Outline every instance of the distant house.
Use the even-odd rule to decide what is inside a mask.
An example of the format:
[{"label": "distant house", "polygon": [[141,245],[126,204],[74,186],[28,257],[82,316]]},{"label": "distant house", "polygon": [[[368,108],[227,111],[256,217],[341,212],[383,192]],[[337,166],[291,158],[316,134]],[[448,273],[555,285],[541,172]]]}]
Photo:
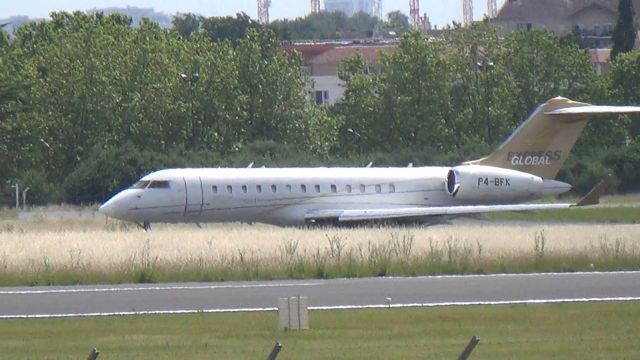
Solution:
[{"label": "distant house", "polygon": [[597,75],[601,75],[609,69],[611,65],[610,54],[611,56],[611,49],[590,49],[589,51],[591,60],[591,64],[592,64]]},{"label": "distant house", "polygon": [[[580,37],[592,48],[607,48],[611,46],[611,35],[618,18],[618,0],[507,0],[502,7],[493,22],[500,27],[505,34],[517,30],[545,29],[560,35],[570,33]],[[633,0],[636,16],[640,16],[640,0]]]},{"label": "distant house", "polygon": [[313,81],[312,88],[308,91],[318,104],[334,104],[342,99],[345,91],[344,84],[338,77],[338,72],[340,64],[346,60],[358,54],[364,58],[371,67],[375,67],[379,64],[382,53],[392,53],[395,49],[395,43],[339,43],[305,43],[288,45],[284,45],[280,48],[285,51],[297,51],[302,55],[303,61],[303,66]]}]

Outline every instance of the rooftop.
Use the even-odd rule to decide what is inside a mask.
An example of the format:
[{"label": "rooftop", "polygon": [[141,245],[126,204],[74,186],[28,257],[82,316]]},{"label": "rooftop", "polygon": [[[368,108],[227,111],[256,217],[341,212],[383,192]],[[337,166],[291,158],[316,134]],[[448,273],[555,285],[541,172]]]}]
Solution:
[{"label": "rooftop", "polygon": [[[497,20],[535,19],[563,19],[570,18],[588,7],[595,6],[616,13],[618,8],[618,0],[507,0],[501,8],[497,16]],[[637,15],[640,15],[640,0],[633,0],[633,4]]]},{"label": "rooftop", "polygon": [[378,63],[382,52],[389,53],[393,52],[396,46],[395,42],[373,42],[369,43],[351,42],[331,42],[327,43],[308,43],[284,45],[280,48],[286,51],[297,51],[301,53],[304,63],[308,65],[313,64],[339,64],[357,54],[359,54],[370,63]]}]

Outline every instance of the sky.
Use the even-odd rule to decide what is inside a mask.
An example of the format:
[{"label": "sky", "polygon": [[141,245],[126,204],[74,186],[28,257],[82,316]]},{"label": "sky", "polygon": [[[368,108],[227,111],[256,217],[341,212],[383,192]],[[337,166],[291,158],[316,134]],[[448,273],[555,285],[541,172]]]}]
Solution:
[{"label": "sky", "polygon": [[[95,8],[135,6],[155,9],[157,11],[170,14],[191,12],[206,16],[219,16],[234,15],[239,12],[243,11],[253,18],[257,18],[257,0],[182,0],[178,1],[156,0],[1,0],[0,5],[0,19],[18,15],[26,15],[32,18],[46,18],[51,11],[62,11],[87,10]],[[462,22],[462,0],[420,0],[420,14],[427,13],[432,24],[441,27],[454,21]],[[270,15],[271,19],[293,18],[305,16],[310,10],[310,0],[272,0]],[[392,11],[399,10],[408,15],[409,11],[409,0],[383,0],[383,14],[387,14]],[[486,11],[487,0],[474,0],[474,15],[475,19],[481,19]],[[506,0],[498,0],[498,10]]]}]

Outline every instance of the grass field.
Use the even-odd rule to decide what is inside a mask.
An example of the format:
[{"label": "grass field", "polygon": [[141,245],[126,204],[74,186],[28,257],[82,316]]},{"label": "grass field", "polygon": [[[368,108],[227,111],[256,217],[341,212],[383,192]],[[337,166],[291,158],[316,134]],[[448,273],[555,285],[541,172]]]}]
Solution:
[{"label": "grass field", "polygon": [[[33,217],[26,220],[16,220],[17,212],[9,209],[0,210],[0,285],[31,285],[192,281],[254,280],[293,278],[323,278],[377,276],[405,276],[447,274],[536,272],[552,271],[631,270],[640,269],[640,208],[640,195],[606,196],[599,207],[528,213],[490,214],[490,221],[464,221],[460,224],[423,227],[305,228],[282,228],[262,225],[212,224],[199,229],[193,225],[154,225],[151,232],[144,232],[132,224],[102,218],[80,217],[63,218]],[[84,209],[65,206],[55,206],[33,211],[73,213]]]},{"label": "grass field", "polygon": [[0,285],[158,282],[179,281],[204,281],[381,276],[407,276],[441,274],[527,272],[536,271],[631,270],[640,268],[640,226],[629,224],[555,224],[537,225],[513,223],[472,222],[466,225],[419,227],[314,228],[308,229],[234,224],[208,225],[200,229],[192,225],[158,225],[146,233],[133,226],[119,222],[82,219],[56,220],[38,218],[26,221],[5,221],[0,223]]},{"label": "grass field", "polygon": [[276,339],[285,345],[278,359],[364,359],[456,359],[474,334],[482,340],[470,359],[640,359],[640,345],[637,334],[640,302],[623,303],[572,304],[558,304],[546,306],[486,306],[347,311],[315,311],[310,314],[311,330],[300,332],[282,332],[276,331],[276,313],[210,314],[21,320],[0,320],[0,357],[8,359],[84,359],[94,345],[102,352],[100,359],[266,359]]},{"label": "grass field", "polygon": [[[201,229],[187,225],[158,225],[146,233],[125,222],[83,219],[36,219],[16,221],[14,212],[6,211],[0,213],[0,285],[151,282],[289,278],[511,272],[640,269],[640,224],[573,224],[505,222],[472,222],[462,225],[406,228],[400,227],[377,227],[346,229],[324,228],[304,229],[232,224],[208,225]],[[253,313],[12,320],[0,320],[0,359],[56,359],[85,358],[94,345],[102,352],[100,359],[265,359],[277,339],[285,345],[278,359],[456,359],[474,334],[482,339],[470,359],[596,359],[601,358],[640,359],[640,343],[637,339],[640,302],[612,303],[455,307],[344,311],[313,311],[310,315],[311,330],[302,332],[276,332],[276,313]]]},{"label": "grass field", "polygon": [[587,222],[610,223],[620,223],[633,224],[640,223],[640,206],[632,206],[628,205],[616,206],[612,206],[603,204],[603,206],[593,207],[573,208],[562,210],[553,210],[525,213],[510,212],[489,214],[488,218],[494,220],[510,220],[527,221],[550,222],[569,222],[582,223]]}]

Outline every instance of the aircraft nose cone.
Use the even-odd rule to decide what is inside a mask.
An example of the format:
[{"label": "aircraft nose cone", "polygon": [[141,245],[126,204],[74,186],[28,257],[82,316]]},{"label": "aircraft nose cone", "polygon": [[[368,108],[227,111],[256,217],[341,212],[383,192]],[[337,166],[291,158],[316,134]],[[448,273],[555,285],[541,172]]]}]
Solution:
[{"label": "aircraft nose cone", "polygon": [[98,212],[104,215],[109,217],[113,217],[114,213],[114,207],[112,202],[111,201],[107,201],[107,202],[100,206],[98,210]]},{"label": "aircraft nose cone", "polygon": [[129,197],[125,192],[126,190],[122,192],[117,194],[102,205],[98,210],[98,212],[106,216],[123,220],[126,220],[127,210],[129,207],[130,201]]}]

